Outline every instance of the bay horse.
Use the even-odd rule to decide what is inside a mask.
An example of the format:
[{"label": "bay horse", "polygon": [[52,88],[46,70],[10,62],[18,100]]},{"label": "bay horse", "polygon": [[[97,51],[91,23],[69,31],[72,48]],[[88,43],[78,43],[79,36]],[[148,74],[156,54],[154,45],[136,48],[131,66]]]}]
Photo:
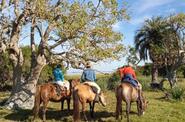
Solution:
[{"label": "bay horse", "polygon": [[[95,104],[96,102],[94,101],[96,94],[91,86],[87,85],[89,84],[81,83],[83,84],[80,84],[74,87],[73,96],[73,121],[75,122],[79,122],[80,120],[80,111],[79,104],[83,105],[82,106],[82,113],[85,120],[86,122],[87,120],[87,118],[85,113],[86,103],[89,103],[90,109],[90,114],[93,119],[94,117],[94,110]],[[99,102],[104,106],[106,105],[104,94],[101,91],[100,96]]]},{"label": "bay horse", "polygon": [[[65,99],[67,99],[68,109],[69,111],[70,107],[70,100],[72,92],[73,87],[80,83],[80,79],[72,79],[74,80],[69,80],[70,86],[70,90],[66,90],[66,89],[61,91],[61,93],[59,96],[56,90],[56,84],[52,83],[47,83],[39,85],[38,85],[36,89],[35,100],[33,111],[34,116],[33,120],[35,119],[39,112],[40,106],[42,104],[43,104],[43,108],[42,119],[44,121],[46,121],[46,109],[49,102],[49,101],[56,102],[60,102],[62,103],[61,107],[63,110],[63,103]],[[62,89],[64,89],[63,87]]]},{"label": "bay horse", "polygon": [[136,102],[137,104],[138,116],[142,115],[147,107],[148,103],[148,101],[146,101],[143,95],[143,93],[141,93],[141,100],[142,101],[138,100],[139,94],[138,96],[138,91],[132,84],[125,82],[117,86],[115,92],[117,100],[116,107],[116,119],[119,119],[119,115],[121,114],[121,120],[122,118],[122,101],[125,101],[126,105],[126,112],[127,122],[130,122],[129,115],[131,108],[131,104],[132,102]]}]

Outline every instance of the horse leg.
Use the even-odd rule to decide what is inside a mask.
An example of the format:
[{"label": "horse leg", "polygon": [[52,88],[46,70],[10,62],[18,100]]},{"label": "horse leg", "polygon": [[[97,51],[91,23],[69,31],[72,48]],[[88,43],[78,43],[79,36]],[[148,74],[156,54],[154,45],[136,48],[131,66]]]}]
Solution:
[{"label": "horse leg", "polygon": [[127,101],[126,104],[126,110],[127,122],[130,122],[129,114],[130,112],[130,101]]},{"label": "horse leg", "polygon": [[90,114],[92,111],[92,104],[93,103],[89,102]]},{"label": "horse leg", "polygon": [[93,102],[92,111],[92,116],[94,119],[94,112],[95,102]]},{"label": "horse leg", "polygon": [[47,121],[46,120],[46,111],[47,105],[49,101],[49,100],[45,101],[43,103],[43,122]]},{"label": "horse leg", "polygon": [[67,98],[67,100],[68,112],[70,112],[70,102],[71,98],[69,98],[71,97]]},{"label": "horse leg", "polygon": [[64,100],[65,99],[61,100],[61,112],[64,108]]},{"label": "horse leg", "polygon": [[[116,110],[116,119],[120,119],[119,118],[120,113],[122,113],[122,101],[120,97],[118,95],[117,97]],[[122,115],[121,118],[122,120]]]},{"label": "horse leg", "polygon": [[91,117],[94,118],[94,110],[95,102],[89,102],[90,110]]},{"label": "horse leg", "polygon": [[141,116],[141,110],[140,105],[140,101],[137,101],[137,106],[138,116]]},{"label": "horse leg", "polygon": [[87,118],[85,113],[86,101],[82,101],[82,113],[84,117],[85,121],[87,121]]},{"label": "horse leg", "polygon": [[122,105],[122,101],[120,104],[120,109],[121,121],[123,117]]}]

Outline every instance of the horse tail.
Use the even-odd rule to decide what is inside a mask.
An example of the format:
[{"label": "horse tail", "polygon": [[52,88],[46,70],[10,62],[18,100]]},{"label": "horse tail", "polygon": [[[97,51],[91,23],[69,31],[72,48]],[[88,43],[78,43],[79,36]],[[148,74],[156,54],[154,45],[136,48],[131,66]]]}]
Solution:
[{"label": "horse tail", "polygon": [[34,119],[36,117],[39,111],[41,100],[40,86],[37,86],[36,88],[35,99],[33,111],[34,115]]},{"label": "horse tail", "polygon": [[73,114],[73,118],[74,122],[79,122],[80,120],[80,115],[79,104],[79,100],[78,93],[77,95],[78,90],[74,90],[73,95],[73,109],[74,107]]},{"label": "horse tail", "polygon": [[115,89],[117,101],[116,104],[116,119],[120,119],[119,118],[120,113],[122,113],[122,88],[120,84],[117,88],[116,86],[116,91]]}]

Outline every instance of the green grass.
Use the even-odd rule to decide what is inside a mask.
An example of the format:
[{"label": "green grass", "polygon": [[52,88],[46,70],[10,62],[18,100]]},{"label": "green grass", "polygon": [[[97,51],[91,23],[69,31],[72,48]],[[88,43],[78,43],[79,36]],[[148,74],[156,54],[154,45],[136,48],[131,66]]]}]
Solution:
[{"label": "green grass", "polygon": [[[139,117],[137,115],[136,105],[134,102],[132,105],[130,117],[132,122],[184,122],[185,120],[185,102],[184,98],[180,101],[163,99],[164,95],[164,92],[157,90],[158,91],[147,90],[143,92],[146,98],[149,102],[149,104],[144,115]],[[95,109],[95,120],[98,121],[114,122],[115,121],[114,114],[115,116],[116,100],[115,95],[113,91],[105,91],[106,98],[108,103],[106,107],[105,108],[98,104],[96,104]],[[6,110],[2,108],[0,110],[0,122],[22,121],[26,121],[30,122],[32,118],[31,111],[32,110],[26,110],[14,111]],[[50,102],[48,108],[47,117],[47,121],[50,122],[57,122],[62,121],[71,122],[72,120],[72,110],[69,114],[66,109],[65,111],[60,112],[60,103],[54,103]],[[0,93],[0,100],[4,99],[4,98],[8,97],[9,93]],[[185,83],[184,79],[178,82],[178,85],[184,88],[185,88]],[[125,104],[124,102],[122,106],[124,111],[123,115],[124,114],[122,122],[126,121],[125,114]],[[40,117],[36,119],[37,122],[41,122],[41,121]],[[150,80],[146,79],[146,80],[142,79],[146,82]],[[89,119],[89,114],[87,111],[87,113]],[[73,106],[71,102],[71,109],[72,107]],[[89,110],[89,107],[87,107],[87,110]]]}]

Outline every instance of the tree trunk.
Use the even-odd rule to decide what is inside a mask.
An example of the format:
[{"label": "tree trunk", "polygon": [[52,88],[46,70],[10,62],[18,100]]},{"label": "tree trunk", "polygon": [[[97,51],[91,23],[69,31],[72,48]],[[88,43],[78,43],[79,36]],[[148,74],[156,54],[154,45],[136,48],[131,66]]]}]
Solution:
[{"label": "tree trunk", "polygon": [[157,81],[158,79],[158,70],[157,65],[153,64],[152,67],[152,81],[150,82],[155,83],[159,81]]},{"label": "tree trunk", "polygon": [[46,64],[46,59],[44,55],[39,55],[37,58],[37,63],[33,69],[32,69],[29,77],[27,82],[22,82],[21,84],[17,84],[16,87],[16,92],[10,96],[10,97],[5,104],[5,107],[9,109],[32,109],[34,105],[34,95],[36,91],[36,85],[39,78],[41,72],[43,68]]},{"label": "tree trunk", "polygon": [[171,69],[167,71],[167,77],[171,87],[172,89],[174,85],[175,85],[177,81],[176,72],[176,70],[173,70]]},{"label": "tree trunk", "polygon": [[16,91],[16,86],[18,83],[19,85],[21,81],[22,69],[23,62],[24,60],[21,48],[19,48],[17,43],[19,39],[20,35],[19,37],[19,33],[15,33],[11,38],[11,41],[9,51],[9,56],[11,63],[12,61],[13,71],[13,83],[12,90],[11,94],[14,94]]}]

